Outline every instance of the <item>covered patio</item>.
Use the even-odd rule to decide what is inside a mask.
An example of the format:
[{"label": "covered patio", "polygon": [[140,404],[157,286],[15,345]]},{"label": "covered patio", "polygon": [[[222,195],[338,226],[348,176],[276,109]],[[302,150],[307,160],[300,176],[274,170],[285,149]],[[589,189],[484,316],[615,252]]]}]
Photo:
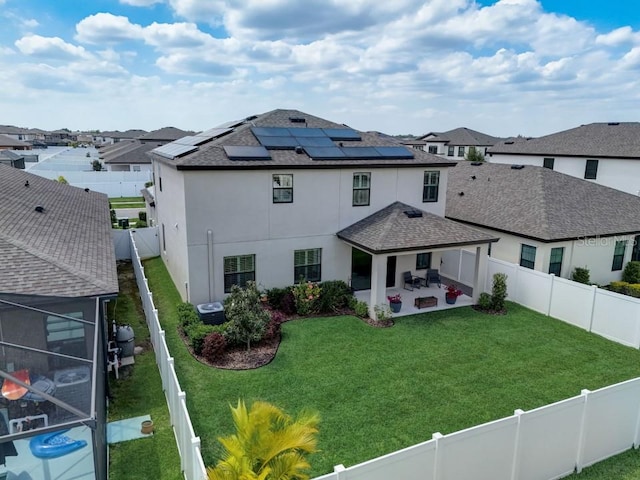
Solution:
[{"label": "covered patio", "polygon": [[[404,299],[401,311],[393,316],[413,314],[433,310],[474,304],[485,288],[484,281],[486,273],[488,245],[499,238],[400,202],[396,202],[338,232],[336,236],[352,247],[352,267],[351,284],[358,298],[368,302],[370,318],[376,318],[375,306],[389,303],[387,297],[399,292]],[[438,269],[442,262],[442,252],[462,248],[475,247],[475,267],[472,285],[457,285],[467,294],[459,297],[455,305],[446,305],[444,285],[448,284],[447,279],[442,278],[443,287],[437,289],[437,285],[423,286],[412,291],[405,289],[404,274],[408,272],[415,276],[424,276],[427,268]],[[414,305],[415,298],[436,297],[437,305],[418,308]]]}]

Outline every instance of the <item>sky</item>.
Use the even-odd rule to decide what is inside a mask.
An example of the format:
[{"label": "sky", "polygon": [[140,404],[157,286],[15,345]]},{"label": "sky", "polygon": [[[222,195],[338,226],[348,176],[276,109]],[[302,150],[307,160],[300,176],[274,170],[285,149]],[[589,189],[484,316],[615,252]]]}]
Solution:
[{"label": "sky", "polygon": [[362,130],[375,130],[391,134],[422,134],[465,126],[493,136],[539,136],[594,122],[638,121],[640,109],[640,7],[637,0],[319,0],[0,0],[0,124],[43,129],[99,130],[154,129],[170,126],[199,132],[223,123],[278,108],[296,109]]}]

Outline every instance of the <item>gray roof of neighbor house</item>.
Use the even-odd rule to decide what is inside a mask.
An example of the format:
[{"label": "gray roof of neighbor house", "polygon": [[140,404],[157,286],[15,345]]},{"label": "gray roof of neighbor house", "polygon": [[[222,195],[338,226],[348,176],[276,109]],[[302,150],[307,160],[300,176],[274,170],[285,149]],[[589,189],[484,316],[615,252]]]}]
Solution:
[{"label": "gray roof of neighbor house", "polygon": [[142,135],[138,137],[139,140],[145,142],[168,142],[173,141],[186,136],[196,133],[192,131],[186,131],[173,127],[163,127],[165,128],[158,129]]},{"label": "gray roof of neighbor house", "polygon": [[475,166],[469,162],[460,162],[455,168],[448,171],[446,217],[455,220],[542,241],[555,241],[640,232],[640,197],[542,167],[530,166],[519,167],[506,164],[483,163]]},{"label": "gray roof of neighbor house", "polygon": [[[358,132],[342,124],[336,123],[295,110],[278,109],[242,120],[227,123],[218,127],[166,145],[149,153],[153,159],[173,166],[180,170],[195,169],[269,169],[275,166],[290,168],[329,168],[374,166],[379,167],[418,166],[451,166],[455,163],[428,153],[406,148],[397,140],[377,132]],[[320,140],[333,143],[328,147],[326,143],[320,148],[329,148],[337,155],[342,155],[343,148],[356,147],[374,147],[357,151],[358,157],[322,158],[310,156],[311,152],[318,152],[317,148],[269,147],[267,157],[247,158],[246,151],[264,150],[260,141],[252,131],[255,127],[280,128],[284,133],[300,129],[321,134],[320,129],[331,129],[334,138],[341,138],[334,140],[328,136]],[[395,158],[375,156],[375,147],[392,147],[403,152],[407,158]],[[348,131],[358,134],[358,139],[343,138],[336,134]],[[240,152],[239,156],[244,158],[230,158],[225,148]],[[351,155],[356,153],[350,149]]]},{"label": "gray roof of neighbor house", "polygon": [[375,254],[460,246],[499,241],[497,237],[431,213],[420,210],[401,202],[394,203],[336,233],[338,237],[371,253]]},{"label": "gray roof of neighbor house", "polygon": [[148,133],[147,131],[138,129],[131,129],[123,132],[117,131],[105,131],[95,135],[97,136],[122,139],[132,139],[137,138]]},{"label": "gray roof of neighbor house", "polygon": [[[456,146],[491,146],[503,140],[503,138],[491,136],[465,127],[462,127],[444,132],[431,132],[420,137],[419,140],[440,141],[445,142],[449,145]],[[425,138],[431,135],[435,138]]]},{"label": "gray roof of neighbor house", "polygon": [[537,138],[527,138],[521,137],[508,139],[495,145],[489,149],[487,153],[496,154],[566,156],[616,158],[640,158],[640,122],[614,122],[610,123],[594,123]]},{"label": "gray roof of neighbor house", "polygon": [[8,147],[12,148],[16,147],[23,148],[27,147],[31,148],[31,145],[22,141],[18,140],[3,134],[0,134],[0,147]]},{"label": "gray roof of neighbor house", "polygon": [[107,295],[118,293],[118,282],[108,200],[106,195],[63,184],[0,164],[0,292],[71,297]]},{"label": "gray roof of neighbor house", "polygon": [[146,153],[153,149],[177,139],[189,135],[194,132],[183,131],[173,127],[167,127],[150,132],[135,139],[121,141],[101,148],[99,154],[99,158],[107,164],[147,164],[151,163],[151,159]]}]

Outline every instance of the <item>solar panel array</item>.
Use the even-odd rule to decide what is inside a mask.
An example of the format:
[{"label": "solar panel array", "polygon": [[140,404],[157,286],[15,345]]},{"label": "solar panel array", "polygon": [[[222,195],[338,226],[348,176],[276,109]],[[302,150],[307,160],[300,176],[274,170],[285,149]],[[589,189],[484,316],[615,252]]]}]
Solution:
[{"label": "solar panel array", "polygon": [[211,141],[232,131],[232,128],[213,128],[193,136],[186,136],[152,150],[152,152],[168,159],[172,159],[197,151],[199,146]]},{"label": "solar panel array", "polygon": [[270,160],[271,158],[269,151],[263,146],[223,146],[226,154],[230,160],[252,160],[257,161],[266,160]]}]

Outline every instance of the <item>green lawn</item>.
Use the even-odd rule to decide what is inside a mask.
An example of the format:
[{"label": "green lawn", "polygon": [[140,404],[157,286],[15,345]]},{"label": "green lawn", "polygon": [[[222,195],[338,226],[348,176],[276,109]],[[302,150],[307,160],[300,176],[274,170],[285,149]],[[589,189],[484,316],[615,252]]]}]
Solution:
[{"label": "green lawn", "polygon": [[123,203],[140,203],[144,204],[144,198],[140,196],[136,196],[138,197],[110,197],[109,200],[112,204]]},{"label": "green lawn", "polygon": [[148,329],[145,322],[131,264],[119,265],[120,291],[117,302],[110,302],[110,318],[113,319],[113,308],[116,308],[116,320],[118,324],[129,324],[134,329],[136,345],[142,345],[146,348],[144,353],[135,357],[135,366],[122,368],[120,379],[116,381],[111,373],[110,384],[112,398],[109,403],[108,420],[112,421],[149,414],[154,422],[155,432],[153,437],[119,443],[110,446],[110,480],[183,480],[180,468],[180,460],[173,431],[169,421],[169,414],[154,354],[150,346]]},{"label": "green lawn", "polygon": [[283,340],[275,360],[269,365],[253,371],[222,371],[201,364],[190,356],[178,334],[175,307],[180,299],[160,258],[145,261],[145,268],[182,387],[187,393],[187,402],[196,433],[201,437],[205,464],[214,465],[220,451],[216,438],[233,432],[228,405],[240,399],[270,401],[290,412],[296,412],[305,407],[316,408],[322,416],[319,440],[319,452],[311,457],[312,476],[328,473],[337,464],[352,465],[430,439],[433,432],[448,433],[510,415],[517,407],[527,410],[579,394],[582,388],[594,389],[640,376],[640,352],[617,344],[510,303],[508,316],[492,316],[478,313],[468,307],[399,318],[394,327],[386,329],[372,328],[357,318],[346,316],[292,321],[283,325]]}]

